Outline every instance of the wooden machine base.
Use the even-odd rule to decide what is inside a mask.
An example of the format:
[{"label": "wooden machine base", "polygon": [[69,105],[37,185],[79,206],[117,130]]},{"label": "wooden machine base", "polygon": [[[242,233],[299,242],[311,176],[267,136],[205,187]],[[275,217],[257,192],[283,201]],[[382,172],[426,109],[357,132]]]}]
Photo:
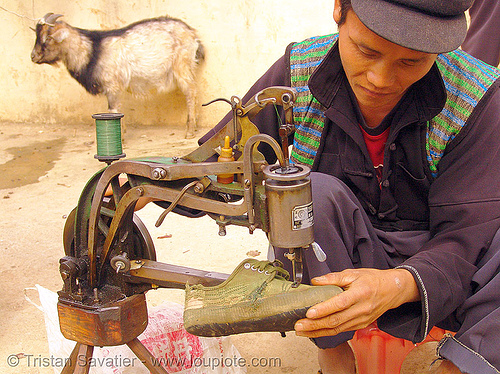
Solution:
[{"label": "wooden machine base", "polygon": [[118,301],[95,307],[86,307],[81,305],[68,303],[60,300],[57,304],[61,331],[65,338],[79,342],[86,345],[97,346],[115,346],[127,343],[141,334],[146,328],[148,319],[146,299],[144,294],[137,294]]},{"label": "wooden machine base", "polygon": [[77,343],[61,373],[62,374],[88,374],[91,367],[90,363],[93,355],[94,346],[113,346],[126,344],[149,370],[153,374],[169,374],[162,367],[155,363],[154,357],[137,338],[146,328],[148,319],[146,299],[144,294],[137,294],[109,304],[92,307],[88,307],[63,301],[58,301],[58,310],[61,332],[65,338],[76,341]]}]

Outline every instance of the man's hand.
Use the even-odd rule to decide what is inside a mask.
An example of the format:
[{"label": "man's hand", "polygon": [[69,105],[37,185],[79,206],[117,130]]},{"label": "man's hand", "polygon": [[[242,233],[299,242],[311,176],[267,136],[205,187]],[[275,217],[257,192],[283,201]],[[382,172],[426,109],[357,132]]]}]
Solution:
[{"label": "man's hand", "polygon": [[395,308],[407,302],[420,301],[420,295],[414,279],[411,273],[404,269],[379,270],[362,268],[363,269],[349,269],[341,272],[328,274],[311,280],[313,285],[326,285],[331,284],[342,287],[345,291],[330,299],[311,307],[306,314],[306,318],[298,321],[295,326],[297,335],[311,338],[323,336],[331,336],[342,332],[356,330],[366,327],[388,310]]}]

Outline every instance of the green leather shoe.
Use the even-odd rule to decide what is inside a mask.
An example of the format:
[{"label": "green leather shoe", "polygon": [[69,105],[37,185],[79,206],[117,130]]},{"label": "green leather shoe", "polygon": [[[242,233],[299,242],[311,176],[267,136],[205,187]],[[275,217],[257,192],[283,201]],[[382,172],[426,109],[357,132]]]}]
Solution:
[{"label": "green leather shoe", "polygon": [[250,332],[273,331],[284,332],[293,330],[295,322],[304,317],[309,308],[342,292],[341,288],[332,285],[324,286],[311,286],[301,284],[297,287],[293,287],[287,271],[267,261],[260,261],[253,259],[247,259],[241,263],[225,281],[217,286],[207,287],[200,285],[186,286],[184,321],[185,328],[191,334],[199,336],[222,336]]}]

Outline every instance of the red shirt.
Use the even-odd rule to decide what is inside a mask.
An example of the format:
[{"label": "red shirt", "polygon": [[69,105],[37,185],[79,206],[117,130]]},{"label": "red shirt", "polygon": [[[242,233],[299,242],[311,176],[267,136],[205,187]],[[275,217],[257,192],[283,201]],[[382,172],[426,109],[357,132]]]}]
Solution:
[{"label": "red shirt", "polygon": [[378,135],[370,135],[360,126],[366,146],[374,167],[376,171],[379,182],[381,181],[383,168],[384,156],[384,150],[389,134],[390,126],[385,131]]}]

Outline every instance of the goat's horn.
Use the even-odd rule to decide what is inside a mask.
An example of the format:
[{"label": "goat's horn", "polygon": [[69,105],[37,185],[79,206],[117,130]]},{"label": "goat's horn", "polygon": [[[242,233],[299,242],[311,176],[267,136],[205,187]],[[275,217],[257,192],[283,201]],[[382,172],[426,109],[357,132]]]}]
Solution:
[{"label": "goat's horn", "polygon": [[49,24],[55,24],[58,18],[63,17],[63,15],[61,14],[52,14],[46,19],[46,23]]},{"label": "goat's horn", "polygon": [[38,23],[42,25],[47,24],[52,26],[54,25],[58,18],[62,17],[63,15],[60,14],[48,13],[46,15],[41,18],[38,22]]},{"label": "goat's horn", "polygon": [[38,24],[41,24],[42,25],[46,23],[47,18],[51,16],[52,15],[54,14],[52,13],[47,13],[47,14],[43,16],[43,17],[38,20]]}]

